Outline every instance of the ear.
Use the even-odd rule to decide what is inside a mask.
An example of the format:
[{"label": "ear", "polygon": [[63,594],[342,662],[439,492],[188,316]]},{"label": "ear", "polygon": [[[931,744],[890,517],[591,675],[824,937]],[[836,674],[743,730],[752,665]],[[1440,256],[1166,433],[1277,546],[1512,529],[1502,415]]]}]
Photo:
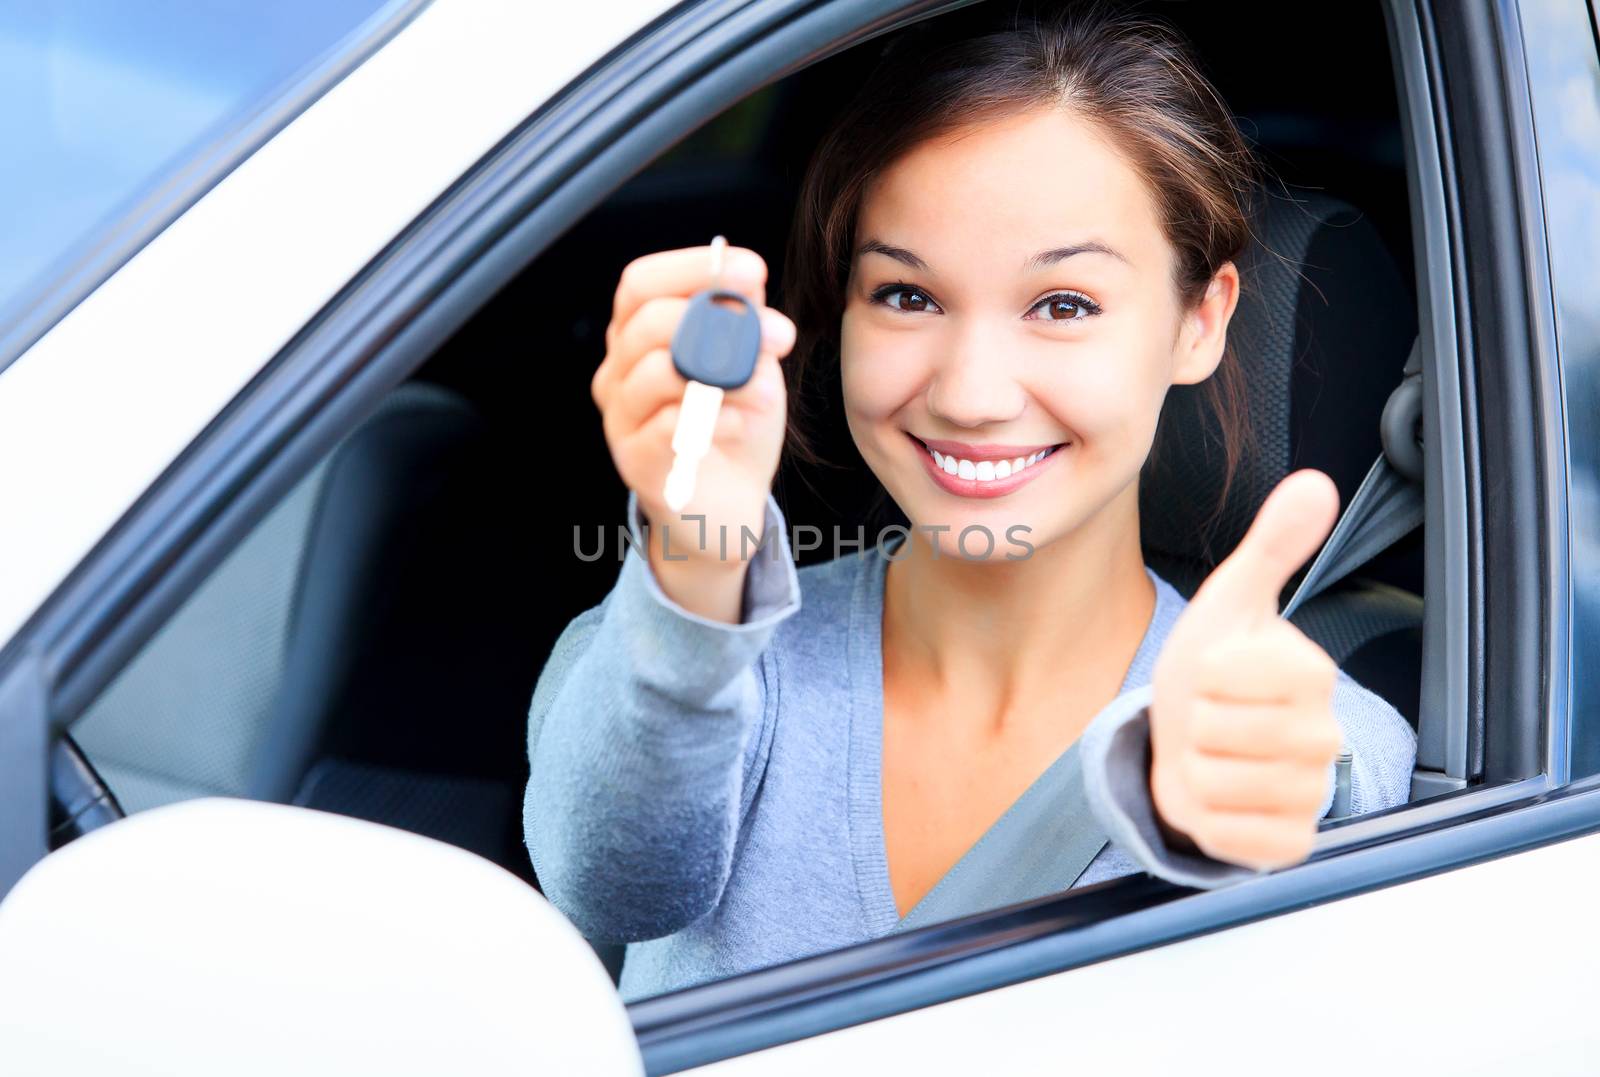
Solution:
[{"label": "ear", "polygon": [[1200,382],[1211,376],[1220,362],[1226,343],[1226,331],[1238,301],[1240,283],[1238,269],[1231,260],[1220,267],[1210,283],[1204,296],[1194,309],[1185,314],[1174,353],[1173,384],[1192,384]]}]

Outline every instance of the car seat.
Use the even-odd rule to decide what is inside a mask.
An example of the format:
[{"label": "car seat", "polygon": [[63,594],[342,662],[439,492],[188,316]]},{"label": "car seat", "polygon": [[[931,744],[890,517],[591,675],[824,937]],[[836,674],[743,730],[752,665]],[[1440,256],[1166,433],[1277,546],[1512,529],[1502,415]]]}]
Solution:
[{"label": "car seat", "polygon": [[[1292,197],[1263,191],[1252,219],[1253,241],[1240,259],[1241,295],[1228,332],[1244,374],[1246,404],[1254,431],[1254,447],[1242,460],[1225,500],[1220,425],[1202,401],[1201,387],[1177,386],[1171,390],[1141,487],[1140,508],[1147,563],[1188,596],[1213,568],[1239,542],[1265,497],[1284,476],[1301,467],[1316,467],[1333,477],[1345,507],[1381,449],[1379,421],[1386,400],[1402,379],[1402,371],[1416,336],[1414,297],[1371,223],[1350,204],[1319,192],[1296,192]],[[1421,566],[1403,561],[1390,565],[1387,580],[1376,579],[1376,567],[1308,601],[1290,618],[1356,680],[1387,699],[1416,726],[1420,676],[1421,630]]]},{"label": "car seat", "polygon": [[528,641],[533,568],[519,555],[500,458],[475,411],[461,396],[436,384],[403,384],[325,456],[219,565],[77,721],[72,736],[128,812],[208,794],[290,802],[388,823],[474,850],[532,879],[521,841],[519,807],[526,776],[525,711],[539,663]]}]

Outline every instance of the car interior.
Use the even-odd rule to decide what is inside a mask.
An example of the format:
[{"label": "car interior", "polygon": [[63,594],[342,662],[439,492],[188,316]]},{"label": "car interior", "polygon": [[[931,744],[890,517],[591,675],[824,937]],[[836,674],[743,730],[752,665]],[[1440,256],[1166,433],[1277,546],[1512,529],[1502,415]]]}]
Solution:
[{"label": "car interior", "polygon": [[[645,252],[704,244],[716,233],[763,253],[770,267],[769,302],[781,308],[783,254],[796,192],[812,146],[883,45],[879,38],[814,63],[731,105],[617,190],[546,250],[324,458],[209,577],[72,728],[72,736],[128,813],[207,794],[286,802],[386,823],[473,850],[537,886],[521,835],[528,704],[548,650],[570,619],[600,601],[617,577],[626,491],[612,466],[588,385],[602,355],[613,290],[624,264]],[[1274,179],[1262,200],[1231,335],[1246,372],[1255,444],[1215,524],[1207,526],[1223,477],[1212,423],[1192,390],[1174,389],[1141,500],[1147,562],[1187,595],[1235,545],[1269,489],[1297,467],[1326,470],[1347,503],[1381,450],[1379,418],[1418,335],[1403,134],[1380,5],[1347,4],[1335,20],[1316,7],[1262,7],[1276,38],[1305,48],[1260,49],[1261,34],[1233,32],[1249,5],[1168,2],[1157,9],[1187,33]],[[1423,540],[1419,529],[1305,605],[1293,619],[1347,671],[1417,724],[1422,645]],[[855,530],[877,490],[839,420],[821,447],[843,466],[816,471],[783,464],[774,489],[790,524]],[[575,536],[588,549],[603,530],[605,557],[575,557]]]}]

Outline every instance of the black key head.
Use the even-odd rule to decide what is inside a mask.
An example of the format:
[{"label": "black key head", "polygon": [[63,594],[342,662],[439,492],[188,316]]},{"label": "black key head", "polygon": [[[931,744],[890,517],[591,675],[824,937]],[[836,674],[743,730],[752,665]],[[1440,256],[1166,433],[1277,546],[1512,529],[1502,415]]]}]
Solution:
[{"label": "black key head", "polygon": [[687,379],[726,389],[737,389],[751,378],[760,351],[761,331],[759,313],[749,299],[737,292],[720,289],[704,289],[692,297],[672,340],[671,352],[675,367]]}]

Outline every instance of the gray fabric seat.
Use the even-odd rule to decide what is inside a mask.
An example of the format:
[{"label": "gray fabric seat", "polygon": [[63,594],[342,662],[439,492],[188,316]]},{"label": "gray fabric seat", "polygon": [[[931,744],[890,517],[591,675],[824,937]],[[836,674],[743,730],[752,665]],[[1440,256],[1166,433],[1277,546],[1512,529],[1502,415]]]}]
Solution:
[{"label": "gray fabric seat", "polygon": [[[1398,385],[1416,333],[1414,296],[1370,222],[1354,206],[1318,192],[1297,192],[1295,198],[1263,193],[1253,224],[1255,240],[1240,260],[1241,296],[1229,332],[1246,376],[1246,402],[1256,437],[1213,524],[1223,478],[1220,427],[1195,387],[1173,387],[1141,486],[1141,511],[1146,560],[1188,596],[1215,566],[1238,543],[1265,497],[1284,476],[1302,467],[1316,467],[1332,476],[1346,506],[1380,449],[1379,420],[1389,393]],[[1420,661],[1421,597],[1410,589],[1353,579],[1308,602],[1291,618],[1351,675],[1386,698],[1415,725]]]},{"label": "gray fabric seat", "polygon": [[474,409],[457,393],[414,381],[401,386],[315,466],[211,574],[74,725],[73,736],[129,813],[198,796],[219,795],[298,803],[386,822],[471,848],[531,877],[517,832],[520,786],[527,780],[521,734],[532,675],[525,630],[517,630],[527,596],[502,518],[505,486],[496,486],[499,460]]},{"label": "gray fabric seat", "polygon": [[245,796],[251,787],[288,653],[295,593],[315,509],[333,454],[325,457],[207,578],[84,713],[72,729],[73,737],[129,813],[209,795]]}]

